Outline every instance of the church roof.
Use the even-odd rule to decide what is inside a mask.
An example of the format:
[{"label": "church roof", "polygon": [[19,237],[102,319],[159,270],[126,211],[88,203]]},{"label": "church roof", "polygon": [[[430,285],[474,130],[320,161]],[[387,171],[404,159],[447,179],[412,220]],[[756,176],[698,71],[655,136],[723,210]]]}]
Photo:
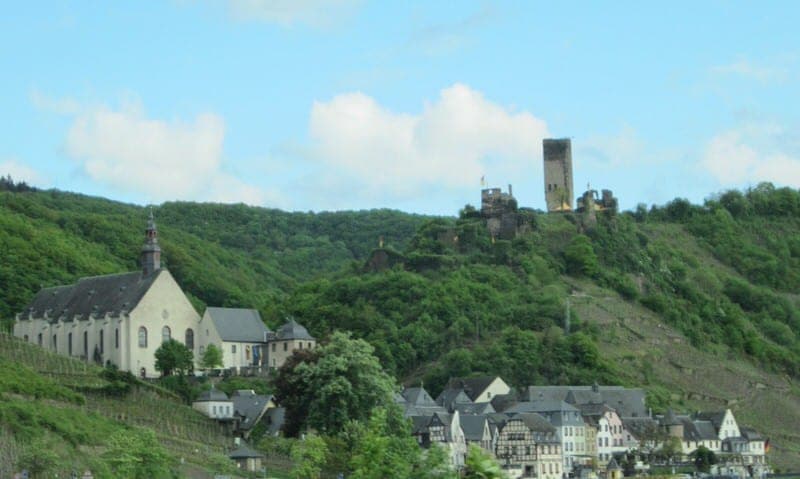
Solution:
[{"label": "church roof", "polygon": [[125,273],[81,278],[75,284],[46,288],[39,291],[25,310],[21,312],[20,319],[29,317],[42,318],[46,315],[53,323],[60,318],[66,321],[72,321],[76,316],[80,319],[88,319],[93,313],[97,318],[107,315],[116,316],[134,309],[162,271],[161,269],[146,275],[140,271]]},{"label": "church roof", "polygon": [[222,340],[236,342],[264,342],[269,329],[264,324],[258,311],[254,309],[232,308],[212,307],[208,307],[205,312],[211,319]]},{"label": "church roof", "polygon": [[279,328],[276,333],[277,340],[314,340],[314,339],[303,326],[298,323],[293,319],[291,319]]}]

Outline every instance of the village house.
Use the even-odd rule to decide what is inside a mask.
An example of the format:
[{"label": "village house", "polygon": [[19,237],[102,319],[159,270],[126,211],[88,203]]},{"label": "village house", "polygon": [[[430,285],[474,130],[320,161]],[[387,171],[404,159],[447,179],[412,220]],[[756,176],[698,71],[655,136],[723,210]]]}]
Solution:
[{"label": "village house", "polygon": [[[254,309],[207,307],[200,323],[200,328],[204,344],[214,344],[221,349],[224,368],[238,371],[242,368],[262,365],[269,332],[258,311]],[[205,347],[201,345],[199,352],[202,356]]]},{"label": "village house", "polygon": [[511,415],[494,415],[498,430],[495,455],[501,466],[511,478],[561,479],[563,469],[563,463],[561,443],[557,435],[556,430],[544,417],[535,413],[520,413]]},{"label": "village house", "polygon": [[460,421],[460,416],[457,411],[451,414],[444,412],[433,412],[428,415],[413,415],[408,417],[412,423],[412,435],[416,438],[419,445],[424,448],[429,448],[436,443],[445,448],[448,453],[450,465],[458,471],[464,467],[467,449],[466,439]]},{"label": "village house", "polygon": [[200,412],[210,418],[222,421],[232,421],[234,418],[234,405],[232,400],[222,391],[216,390],[212,385],[212,388],[201,393],[198,397],[192,404],[192,408]]}]

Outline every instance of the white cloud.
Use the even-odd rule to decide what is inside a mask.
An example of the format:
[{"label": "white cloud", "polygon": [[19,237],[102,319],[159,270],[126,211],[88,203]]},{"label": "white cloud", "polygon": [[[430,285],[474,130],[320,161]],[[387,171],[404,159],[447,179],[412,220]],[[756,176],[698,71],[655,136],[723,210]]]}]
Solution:
[{"label": "white cloud", "polygon": [[148,118],[139,100],[125,101],[117,110],[105,105],[84,105],[74,100],[51,100],[36,92],[32,97],[33,103],[40,108],[71,116],[73,120],[66,137],[64,149],[67,155],[78,163],[85,174],[93,180],[128,193],[140,194],[148,203],[169,200],[210,200],[224,202],[245,202],[251,204],[262,204],[263,196],[259,189],[225,172],[222,161],[225,126],[222,118],[212,113],[202,113],[188,121],[179,119],[167,120]]},{"label": "white cloud", "polygon": [[733,63],[711,67],[710,72],[716,74],[738,76],[755,80],[762,83],[782,82],[786,80],[788,76],[787,69],[756,64],[748,60],[740,60]]},{"label": "white cloud", "polygon": [[348,16],[360,2],[360,0],[228,0],[229,9],[234,17],[241,20],[252,20],[289,26],[299,23],[307,24],[316,27],[324,27],[332,25]]},{"label": "white cloud", "polygon": [[5,177],[9,175],[16,182],[23,181],[32,186],[46,186],[47,181],[41,174],[34,169],[22,163],[18,160],[13,158],[10,158],[0,161],[0,176]]},{"label": "white cloud", "polygon": [[315,102],[311,111],[310,134],[313,140],[314,157],[325,164],[338,174],[345,172],[373,190],[401,197],[407,197],[432,184],[448,187],[476,186],[490,163],[509,172],[529,167],[541,158],[541,140],[549,134],[546,123],[527,112],[514,112],[488,100],[480,93],[463,84],[456,84],[441,91],[436,103],[426,104],[420,115],[393,112],[377,103],[373,98],[361,93],[342,94],[327,102]]},{"label": "white cloud", "polygon": [[732,186],[767,181],[782,185],[800,186],[800,156],[797,151],[793,151],[791,133],[784,128],[774,124],[752,124],[723,132],[712,138],[706,146],[701,164],[722,184]]},{"label": "white cloud", "polygon": [[640,164],[647,161],[652,161],[652,157],[645,154],[645,145],[634,128],[628,125],[623,125],[618,132],[610,135],[598,135],[587,138],[583,143],[581,150],[588,157],[607,167]]}]

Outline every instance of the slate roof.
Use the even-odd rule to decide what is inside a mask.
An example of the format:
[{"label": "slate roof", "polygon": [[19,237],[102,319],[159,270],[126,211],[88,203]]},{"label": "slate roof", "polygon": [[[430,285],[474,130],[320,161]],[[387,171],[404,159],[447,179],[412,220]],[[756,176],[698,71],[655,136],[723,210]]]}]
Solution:
[{"label": "slate roof", "polygon": [[223,341],[260,343],[265,342],[267,333],[269,333],[269,329],[265,326],[258,311],[254,309],[233,308],[211,307],[207,307],[206,313],[210,318]]},{"label": "slate roof", "polygon": [[299,324],[293,319],[291,319],[276,331],[276,338],[279,340],[316,340],[308,332],[306,328]]},{"label": "slate roof", "polygon": [[406,400],[409,405],[427,407],[437,407],[438,405],[423,387],[408,387],[403,390],[402,395]]},{"label": "slate roof", "polygon": [[641,389],[626,388],[619,386],[599,386],[595,384],[591,386],[529,386],[527,392],[528,401],[541,400],[565,400],[570,399],[570,403],[577,404],[604,403],[616,410],[620,417],[648,417],[645,402],[645,391]]},{"label": "slate roof", "polygon": [[472,403],[472,400],[467,396],[462,388],[458,387],[459,388],[445,388],[436,399],[436,403],[452,411],[458,404],[467,404]]},{"label": "slate roof", "polygon": [[687,417],[683,419],[684,427],[684,440],[700,441],[707,440],[717,440],[718,438],[716,431],[713,425],[710,421],[698,420],[693,421]]},{"label": "slate roof", "polygon": [[453,410],[457,411],[463,415],[481,415],[488,414],[496,412],[491,403],[489,402],[484,402],[482,403],[468,403],[456,404]]},{"label": "slate roof", "polygon": [[233,451],[229,454],[229,458],[234,459],[259,458],[265,457],[262,453],[255,451],[247,446],[247,443],[241,442],[239,447]]},{"label": "slate roof", "polygon": [[268,425],[268,434],[272,436],[278,436],[284,424],[285,420],[285,408],[281,407],[276,407],[268,410],[266,414],[269,420]]},{"label": "slate roof", "polygon": [[[579,426],[583,424],[580,412],[576,407],[563,401],[527,401],[518,403],[505,411],[510,414],[517,413],[539,413],[547,419],[551,425],[558,427],[568,425],[572,425]],[[563,413],[567,413],[566,418]]]},{"label": "slate roof", "polygon": [[742,436],[749,441],[763,441],[764,437],[758,432],[751,428],[744,427],[740,427],[740,432]]},{"label": "slate roof", "polygon": [[452,378],[448,383],[446,389],[462,389],[469,398],[473,401],[488,387],[489,387],[498,376],[479,376],[481,377],[465,378]]},{"label": "slate roof", "polygon": [[212,385],[212,388],[201,393],[198,397],[195,402],[200,402],[223,401],[229,401],[228,395],[224,392],[216,389]]},{"label": "slate roof", "polygon": [[484,433],[488,420],[485,415],[464,415],[460,417],[460,425],[467,441],[478,442],[484,439]]},{"label": "slate roof", "polygon": [[234,407],[234,414],[240,417],[239,429],[244,430],[248,430],[255,426],[264,414],[268,404],[272,399],[273,395],[258,395],[250,390],[238,390],[231,397]]},{"label": "slate roof", "polygon": [[75,318],[88,319],[91,314],[101,317],[106,315],[117,316],[124,312],[129,312],[135,308],[163,270],[159,269],[148,275],[144,275],[141,271],[81,278],[75,284],[41,289],[34,297],[31,302],[20,314],[20,319],[48,317],[52,323],[60,318],[65,321],[71,321]]},{"label": "slate roof", "polygon": [[517,395],[513,391],[508,394],[498,395],[492,398],[491,403],[493,408],[498,412],[502,412],[513,406],[519,402]]},{"label": "slate roof", "polygon": [[653,435],[658,429],[658,422],[653,419],[645,417],[646,418],[623,418],[622,421],[624,429],[631,433],[632,436],[640,440],[644,437]]},{"label": "slate roof", "polygon": [[698,412],[694,417],[695,419],[704,420],[710,421],[714,426],[717,431],[721,428],[726,412],[727,411],[714,411],[712,412]]}]

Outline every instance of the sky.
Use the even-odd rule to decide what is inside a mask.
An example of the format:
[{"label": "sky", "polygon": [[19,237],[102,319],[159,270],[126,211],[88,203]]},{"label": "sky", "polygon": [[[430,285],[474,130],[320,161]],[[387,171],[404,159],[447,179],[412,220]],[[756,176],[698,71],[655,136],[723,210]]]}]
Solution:
[{"label": "sky", "polygon": [[545,1],[155,0],[145,2],[47,1],[9,3],[0,21],[0,173],[39,187],[73,191],[143,205],[177,200],[247,204],[296,211],[390,208],[417,213],[454,215],[466,204],[479,205],[481,184],[505,188],[511,183],[519,205],[545,209],[541,139],[571,137],[576,196],[589,187],[613,190],[623,209],[667,202],[679,196],[697,204],[719,192],[769,181],[779,186],[800,187],[800,2],[666,1]]}]

